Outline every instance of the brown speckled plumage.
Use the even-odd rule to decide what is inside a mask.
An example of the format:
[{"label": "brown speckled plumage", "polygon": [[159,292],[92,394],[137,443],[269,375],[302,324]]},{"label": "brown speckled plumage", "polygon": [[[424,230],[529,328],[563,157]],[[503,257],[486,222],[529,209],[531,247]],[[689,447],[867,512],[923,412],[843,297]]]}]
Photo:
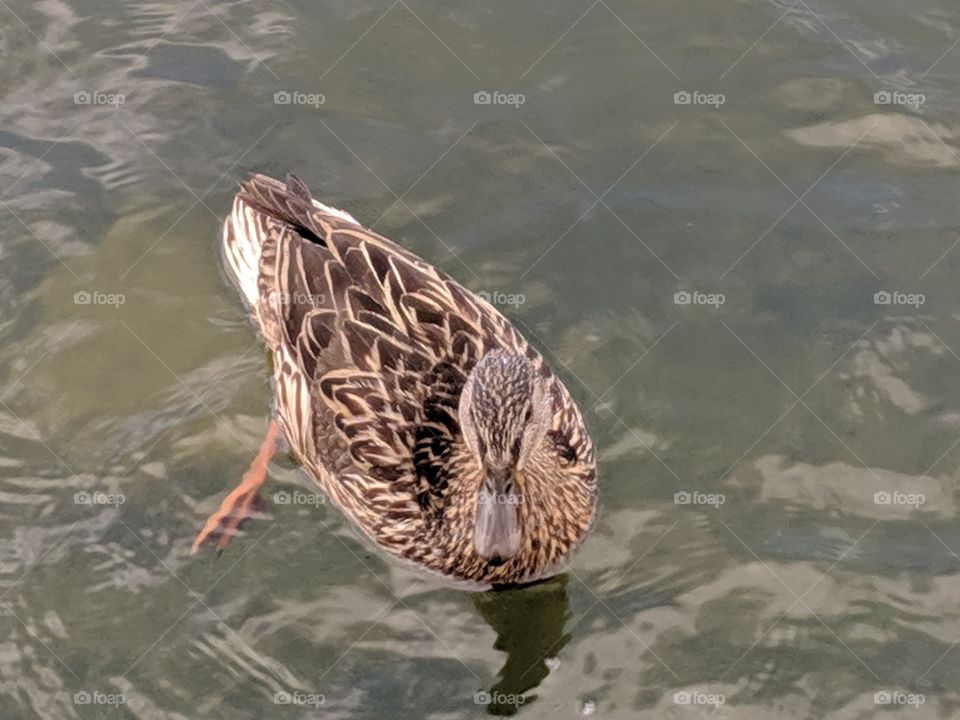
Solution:
[{"label": "brown speckled plumage", "polygon": [[[581,414],[566,389],[521,335],[497,310],[423,260],[359,224],[347,214],[314,201],[303,183],[292,177],[285,183],[258,174],[242,186],[222,232],[226,261],[252,309],[274,359],[277,416],[294,453],[333,501],[374,541],[387,552],[454,579],[484,585],[524,582],[550,574],[581,544],[594,519],[597,489],[593,446]],[[479,493],[485,470],[464,439],[457,407],[473,366],[490,353],[525,358],[501,388],[482,381],[469,411],[478,436],[515,461],[518,441],[505,440],[531,417],[523,396],[524,387],[539,388],[549,415],[516,478],[520,496],[517,511],[521,537],[518,553],[496,564],[479,555],[473,545]]]}]

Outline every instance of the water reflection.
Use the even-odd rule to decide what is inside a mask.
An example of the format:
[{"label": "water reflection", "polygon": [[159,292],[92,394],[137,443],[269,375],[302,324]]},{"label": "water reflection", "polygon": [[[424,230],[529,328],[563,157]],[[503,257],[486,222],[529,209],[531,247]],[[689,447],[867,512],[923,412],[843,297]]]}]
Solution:
[{"label": "water reflection", "polygon": [[487,692],[489,701],[488,712],[493,715],[514,715],[523,705],[537,697],[527,695],[528,691],[535,689],[550,673],[549,661],[557,656],[571,638],[564,631],[570,612],[567,590],[568,577],[564,574],[529,586],[501,589],[476,594],[474,598],[476,609],[497,635],[494,648],[506,654],[506,659],[498,675],[498,680]]}]

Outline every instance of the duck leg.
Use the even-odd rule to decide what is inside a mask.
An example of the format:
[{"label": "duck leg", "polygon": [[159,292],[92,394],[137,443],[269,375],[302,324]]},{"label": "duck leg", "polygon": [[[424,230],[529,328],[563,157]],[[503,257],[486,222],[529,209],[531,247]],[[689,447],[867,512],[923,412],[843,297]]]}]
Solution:
[{"label": "duck leg", "polygon": [[279,428],[276,420],[271,420],[267,433],[257,455],[238,486],[224,499],[219,509],[209,516],[204,527],[193,542],[191,554],[195,553],[207,540],[217,539],[217,554],[222,553],[244,520],[248,519],[261,500],[257,492],[266,478],[269,463],[276,450]]}]

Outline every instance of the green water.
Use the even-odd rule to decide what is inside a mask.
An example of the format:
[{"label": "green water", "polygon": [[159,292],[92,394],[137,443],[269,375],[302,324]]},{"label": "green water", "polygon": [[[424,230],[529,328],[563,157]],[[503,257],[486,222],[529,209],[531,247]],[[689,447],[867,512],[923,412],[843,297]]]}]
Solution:
[{"label": "green water", "polygon": [[[948,2],[591,2],[481,3],[135,2],[6,0],[0,11],[0,718],[465,718],[514,713],[523,718],[948,718],[960,714],[960,535],[955,484],[960,470],[960,100],[960,8]],[[269,361],[220,265],[215,234],[239,179],[251,172],[298,173],[325,202],[343,208],[496,301],[556,368],[584,409],[599,449],[602,507],[597,528],[564,575],[533,587],[482,595],[449,588],[397,566],[369,547],[333,507],[269,502],[222,557],[188,555],[193,536],[248,466],[270,419]],[[288,457],[274,461],[266,494],[313,490]]]}]

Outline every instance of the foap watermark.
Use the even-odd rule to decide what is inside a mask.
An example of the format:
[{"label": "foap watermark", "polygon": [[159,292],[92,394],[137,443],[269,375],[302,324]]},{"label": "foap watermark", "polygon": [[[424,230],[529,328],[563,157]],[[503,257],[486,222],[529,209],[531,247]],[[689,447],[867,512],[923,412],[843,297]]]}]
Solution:
[{"label": "foap watermark", "polygon": [[887,706],[892,705],[910,705],[917,708],[921,705],[925,704],[925,695],[917,693],[907,693],[896,690],[882,690],[874,693],[874,704]]},{"label": "foap watermark", "polygon": [[874,104],[881,105],[906,106],[916,109],[925,103],[925,95],[920,93],[908,93],[897,91],[893,91],[881,90],[874,93]]},{"label": "foap watermark", "polygon": [[473,99],[474,105],[505,105],[517,108],[525,103],[525,95],[521,93],[508,93],[494,90],[496,91],[479,91],[474,94]]},{"label": "foap watermark", "polygon": [[873,498],[875,505],[898,506],[911,506],[917,509],[926,502],[925,494],[917,493],[906,493],[898,491],[889,492],[887,491],[879,491],[874,494]]},{"label": "foap watermark", "polygon": [[116,507],[125,504],[125,495],[122,493],[109,493],[102,491],[80,491],[73,494],[73,502],[77,505],[111,505]]},{"label": "foap watermark", "polygon": [[316,308],[321,307],[325,304],[326,300],[325,294],[319,293],[307,293],[298,291],[292,292],[277,291],[272,294],[280,306],[308,306]]},{"label": "foap watermark", "polygon": [[125,95],[121,93],[114,93],[98,91],[79,91],[74,94],[73,99],[75,105],[110,106],[117,107],[125,102]]},{"label": "foap watermark", "polygon": [[479,494],[478,503],[484,505],[517,505],[521,504],[523,500],[522,496],[512,493],[508,494],[504,493],[491,493],[484,491]]},{"label": "foap watermark", "polygon": [[274,694],[274,703],[280,705],[313,706],[311,707],[318,708],[325,703],[325,695],[321,693],[306,693],[298,691],[281,691]]},{"label": "foap watermark", "polygon": [[725,503],[725,495],[718,493],[705,493],[697,491],[679,491],[674,494],[674,503],[677,505],[708,505],[717,508]]},{"label": "foap watermark", "polygon": [[474,703],[478,705],[500,705],[519,706],[525,704],[526,698],[523,694],[505,693],[498,691],[485,691],[481,690],[474,693]]},{"label": "foap watermark", "polygon": [[326,500],[325,496],[321,493],[310,493],[296,490],[292,492],[280,491],[273,494],[273,500],[275,504],[282,505],[311,506],[317,506],[325,504]]},{"label": "foap watermark", "polygon": [[902,305],[911,306],[918,308],[925,303],[925,295],[921,293],[906,293],[898,291],[884,291],[877,291],[873,297],[874,304],[879,305]]},{"label": "foap watermark", "polygon": [[106,693],[95,690],[82,690],[73,694],[72,698],[75,705],[92,705],[117,706],[124,705],[126,701],[123,694],[115,693]]},{"label": "foap watermark", "polygon": [[675,292],[673,298],[674,304],[679,305],[705,305],[717,308],[726,303],[725,295],[720,293],[706,293],[698,291],[684,291]]},{"label": "foap watermark", "polygon": [[673,696],[673,702],[678,705],[701,705],[710,706],[717,708],[725,703],[725,695],[718,693],[707,693],[696,690],[685,690],[675,692]]},{"label": "foap watermark", "polygon": [[699,91],[688,91],[682,90],[674,93],[673,100],[675,105],[705,105],[714,107],[715,110],[725,103],[725,95],[721,93],[706,93]]},{"label": "foap watermark", "polygon": [[125,295],[121,293],[109,293],[98,291],[79,291],[74,294],[73,301],[75,305],[107,305],[117,307],[125,303]]},{"label": "foap watermark", "polygon": [[520,293],[508,293],[497,291],[490,292],[488,291],[480,291],[476,294],[492,306],[504,306],[517,307],[524,304],[526,301],[525,295]]},{"label": "foap watermark", "polygon": [[276,92],[273,97],[273,101],[275,105],[283,105],[306,106],[317,108],[326,102],[325,94],[319,93],[307,93],[295,90],[291,91],[282,90]]}]

